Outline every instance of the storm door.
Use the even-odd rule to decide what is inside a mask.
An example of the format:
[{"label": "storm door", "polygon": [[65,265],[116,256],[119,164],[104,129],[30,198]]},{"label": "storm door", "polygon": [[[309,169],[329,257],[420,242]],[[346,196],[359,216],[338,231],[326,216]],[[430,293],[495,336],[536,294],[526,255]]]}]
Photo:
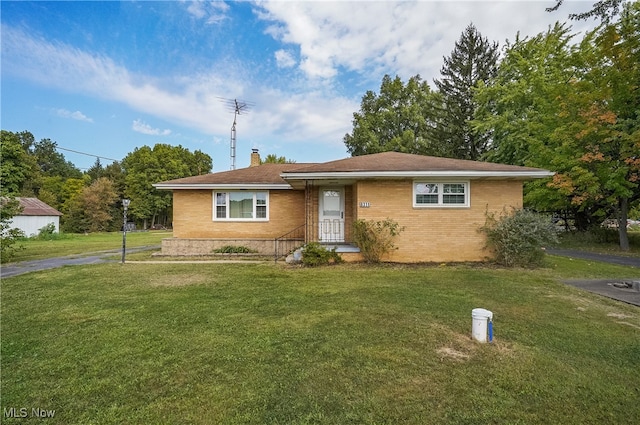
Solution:
[{"label": "storm door", "polygon": [[321,188],[319,192],[319,238],[320,242],[344,242],[344,192],[343,188]]}]

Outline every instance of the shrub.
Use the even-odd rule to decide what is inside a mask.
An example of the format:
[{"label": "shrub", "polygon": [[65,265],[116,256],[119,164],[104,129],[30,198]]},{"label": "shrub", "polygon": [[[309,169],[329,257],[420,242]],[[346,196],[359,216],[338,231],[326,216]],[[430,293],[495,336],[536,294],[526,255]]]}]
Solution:
[{"label": "shrub", "polygon": [[17,228],[12,228],[12,218],[17,215],[23,210],[17,199],[13,198],[1,197],[0,202],[0,262],[6,262],[10,260],[18,250],[24,249],[24,245],[18,242],[25,236],[23,231]]},{"label": "shrub", "polygon": [[494,214],[487,213],[487,221],[481,230],[487,235],[487,245],[493,250],[496,262],[508,267],[536,267],[541,265],[544,257],[544,252],[542,248],[546,245],[559,243],[555,227],[552,222],[543,216],[534,212],[526,210],[517,210],[510,214],[503,213],[498,219]]},{"label": "shrub", "polygon": [[306,266],[316,266],[327,265],[333,263],[340,263],[343,261],[341,256],[337,253],[335,247],[330,251],[315,241],[304,246],[302,252],[302,263]]},{"label": "shrub", "polygon": [[56,233],[57,235],[55,224],[53,223],[48,223],[48,224],[41,228],[39,230],[38,234],[32,237],[33,239],[42,240],[51,240],[56,239]]},{"label": "shrub", "polygon": [[353,227],[353,235],[354,241],[359,248],[366,262],[373,263],[381,262],[381,258],[395,248],[394,239],[405,229],[392,219],[388,218],[381,221],[364,220],[360,219],[355,221]]},{"label": "shrub", "polygon": [[228,245],[217,249],[213,249],[213,253],[234,254],[244,254],[254,253],[258,252],[256,251],[244,246],[237,246]]}]

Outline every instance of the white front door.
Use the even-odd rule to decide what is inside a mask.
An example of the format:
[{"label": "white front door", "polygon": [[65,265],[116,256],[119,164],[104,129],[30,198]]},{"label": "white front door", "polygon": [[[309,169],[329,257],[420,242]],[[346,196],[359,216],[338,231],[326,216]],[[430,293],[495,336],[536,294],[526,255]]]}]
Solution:
[{"label": "white front door", "polygon": [[319,238],[320,242],[344,242],[344,192],[342,188],[321,188],[319,194]]}]

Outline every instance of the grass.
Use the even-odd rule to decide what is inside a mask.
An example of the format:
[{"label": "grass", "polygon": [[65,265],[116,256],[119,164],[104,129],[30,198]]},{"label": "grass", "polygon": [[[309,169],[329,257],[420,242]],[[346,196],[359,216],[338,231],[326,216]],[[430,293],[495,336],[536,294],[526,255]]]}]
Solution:
[{"label": "grass", "polygon": [[[19,242],[25,248],[17,251],[9,262],[15,262],[44,259],[54,256],[79,255],[101,251],[122,249],[122,232],[104,232],[102,233],[80,234],[61,234],[57,239],[49,240],[26,239]],[[150,231],[146,232],[128,232],[126,238],[126,248],[154,245],[160,245],[162,239],[171,237],[172,233],[167,231]]]},{"label": "grass", "polygon": [[629,230],[628,234],[630,246],[629,251],[621,251],[619,243],[619,236],[617,230],[611,229],[597,229],[591,232],[561,233],[559,248],[575,249],[606,254],[640,257],[640,230]]},{"label": "grass", "polygon": [[[466,424],[489,423],[635,424],[640,416],[640,309],[562,285],[558,279],[573,277],[611,278],[638,275],[638,269],[550,257],[546,268],[535,271],[494,269],[475,266],[380,266],[342,265],[324,268],[296,268],[270,264],[111,264],[71,267],[13,277],[2,280],[2,407],[55,409],[51,424],[212,424]],[[493,344],[477,344],[470,339],[471,309],[482,306],[494,312],[495,340]],[[22,423],[4,414],[3,424]]]}]

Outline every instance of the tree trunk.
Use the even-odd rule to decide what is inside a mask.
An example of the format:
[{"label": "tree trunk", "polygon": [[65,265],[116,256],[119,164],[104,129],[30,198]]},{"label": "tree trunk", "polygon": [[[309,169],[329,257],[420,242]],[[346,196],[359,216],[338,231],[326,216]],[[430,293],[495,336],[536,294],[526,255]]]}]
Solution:
[{"label": "tree trunk", "polygon": [[592,215],[587,211],[574,211],[574,223],[577,231],[584,232],[590,229],[593,223]]},{"label": "tree trunk", "polygon": [[620,248],[624,251],[628,251],[630,247],[629,246],[629,242],[627,229],[628,215],[628,198],[620,198],[619,201],[618,227],[619,233]]}]

